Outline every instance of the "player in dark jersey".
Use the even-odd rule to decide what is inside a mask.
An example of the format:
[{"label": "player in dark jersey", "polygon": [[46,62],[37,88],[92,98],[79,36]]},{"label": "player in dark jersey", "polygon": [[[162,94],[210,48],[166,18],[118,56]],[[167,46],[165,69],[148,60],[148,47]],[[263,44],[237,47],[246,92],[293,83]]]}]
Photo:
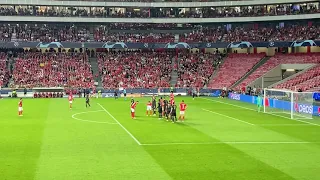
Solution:
[{"label": "player in dark jersey", "polygon": [[163,104],[163,116],[167,117],[167,112],[168,102],[164,97]]},{"label": "player in dark jersey", "polygon": [[172,108],[170,104],[168,104],[166,110],[166,117],[168,122],[171,117],[171,108]]},{"label": "player in dark jersey", "polygon": [[89,94],[87,94],[86,97],[86,109],[88,106],[91,107],[90,102]]},{"label": "player in dark jersey", "polygon": [[118,99],[118,95],[117,91],[114,91],[114,98],[117,99]]},{"label": "player in dark jersey", "polygon": [[159,99],[158,106],[159,119],[163,118],[162,117],[162,110],[163,106],[162,108],[162,103],[161,99]]},{"label": "player in dark jersey", "polygon": [[156,116],[156,112],[157,104],[156,99],[154,96],[152,99],[152,103],[153,115]]},{"label": "player in dark jersey", "polygon": [[176,113],[177,107],[173,102],[173,106],[172,104],[170,114],[172,122],[173,123],[175,123],[177,120]]}]

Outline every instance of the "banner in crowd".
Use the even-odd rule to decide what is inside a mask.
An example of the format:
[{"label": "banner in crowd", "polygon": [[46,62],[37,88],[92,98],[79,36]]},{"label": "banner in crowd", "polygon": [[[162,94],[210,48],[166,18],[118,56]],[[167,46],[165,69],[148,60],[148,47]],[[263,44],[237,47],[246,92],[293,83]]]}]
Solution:
[{"label": "banner in crowd", "polygon": [[142,49],[147,48],[154,49],[163,48],[167,49],[176,48],[241,48],[264,47],[290,47],[313,46],[320,46],[320,41],[312,40],[306,40],[304,41],[294,41],[286,42],[288,41],[274,42],[250,42],[246,41],[236,42],[229,43],[229,42],[202,43],[188,43],[184,42],[172,43],[134,43],[126,42],[128,43],[122,42],[18,42],[20,41],[12,42],[8,42],[0,41],[0,48],[108,48],[121,49],[125,48],[134,49]]},{"label": "banner in crowd", "polygon": [[[313,114],[315,116],[320,116],[320,106],[318,106],[307,104],[298,103],[295,107],[295,111],[301,113]],[[291,102],[289,101],[278,100],[270,98],[268,98],[269,104],[268,106],[274,108],[283,109],[289,111],[291,110]],[[256,104],[257,97],[255,96],[246,95],[231,93],[229,93],[229,99],[245,102],[249,103]]]}]

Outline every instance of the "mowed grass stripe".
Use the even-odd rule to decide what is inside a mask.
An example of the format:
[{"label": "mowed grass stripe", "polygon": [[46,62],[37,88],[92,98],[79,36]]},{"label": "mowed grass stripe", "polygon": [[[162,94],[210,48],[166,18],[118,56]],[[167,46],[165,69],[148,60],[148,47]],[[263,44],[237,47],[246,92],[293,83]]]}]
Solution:
[{"label": "mowed grass stripe", "polygon": [[38,100],[24,99],[25,112],[24,117],[18,117],[18,99],[0,99],[0,107],[1,111],[0,116],[0,128],[1,126],[0,135],[0,179],[11,180],[18,180],[23,179],[30,180],[35,178],[35,173],[37,168],[37,164],[40,154],[42,141],[44,122],[48,115],[48,110],[51,103],[47,103],[43,100]]},{"label": "mowed grass stripe", "polygon": [[[302,124],[296,121],[287,119],[280,117],[262,113],[260,113],[250,110],[239,108],[229,105],[231,103],[235,102],[239,106],[243,106],[247,109],[248,103],[239,102],[226,99],[222,99],[218,100],[214,99],[215,100],[211,101],[214,107],[215,111],[223,114],[227,114],[233,117],[239,117],[239,119],[243,119],[248,122],[255,124],[257,127],[260,124],[264,124],[260,127],[279,133],[289,136],[300,141],[315,142],[320,142],[320,127],[311,125],[305,126],[294,126],[294,124]],[[278,124],[292,124],[292,126],[275,126]],[[313,122],[316,123],[320,120],[318,117],[314,117]],[[222,104],[218,102],[213,102],[218,101],[229,103],[227,104]],[[266,126],[266,124],[270,124],[270,126]],[[202,99],[207,101],[207,99]],[[251,106],[253,105],[249,105],[249,107]]]},{"label": "mowed grass stripe", "polygon": [[[210,151],[206,148],[201,148],[209,145],[201,144],[203,136],[207,138],[209,136],[193,127],[204,127],[213,128],[207,125],[202,123],[210,120],[205,116],[195,107],[202,103],[198,101],[192,101],[188,98],[184,98],[188,103],[189,107],[187,113],[187,121],[184,123],[172,124],[162,120],[152,117],[147,117],[144,115],[145,111],[145,104],[149,98],[143,98],[138,100],[141,102],[137,110],[138,120],[131,120],[129,114],[129,108],[127,113],[120,113],[117,105],[121,106],[128,102],[119,101],[115,101],[108,108],[117,119],[121,119],[121,123],[125,125],[142,143],[146,142],[139,139],[144,136],[148,143],[157,139],[156,143],[167,142],[175,143],[177,139],[180,142],[189,142],[193,140],[191,137],[202,138],[192,142],[201,142],[199,144],[193,145],[184,144],[182,148],[179,144],[168,147],[166,146],[154,146],[157,148],[151,148],[148,146],[144,146],[159,164],[175,179],[202,179],[210,177],[225,179],[235,178],[233,170],[238,168],[236,179],[264,179],[259,176],[263,176],[268,179],[277,177],[279,179],[292,179],[291,177],[255,159],[228,145],[218,144],[219,147],[223,145],[223,149],[216,150],[217,144],[211,145]],[[259,164],[257,167],[261,167],[260,173],[248,175],[242,167],[244,162],[249,162],[249,166],[250,171],[255,171],[259,172],[259,169],[255,169],[255,164]],[[224,154],[228,157],[221,156],[221,154],[213,152],[215,150],[220,151],[232,151],[232,154]],[[217,165],[217,162],[225,160],[229,160],[229,164],[223,166]],[[216,139],[211,137],[212,138],[207,139],[213,142],[222,143]],[[240,124],[232,122],[231,124],[241,125],[239,128],[249,125],[240,123]],[[238,172],[244,172],[240,176]],[[178,101],[183,98],[177,98]],[[182,130],[178,129],[182,127],[184,128]],[[195,146],[194,150],[191,146]],[[214,155],[215,158],[210,158]],[[242,158],[244,156],[247,158]]]},{"label": "mowed grass stripe", "polygon": [[[105,101],[92,99],[91,103],[92,107],[87,109],[84,106],[84,99],[76,99],[72,110],[68,109],[68,101],[64,99],[62,100],[55,100],[55,107],[50,108],[50,114],[45,127],[40,159],[39,159],[36,180],[65,179],[73,180],[84,179],[152,179],[155,175],[161,179],[171,179],[171,178],[153,159],[141,146],[137,145],[119,125],[112,125],[95,123],[81,122],[72,119],[71,114],[88,111],[96,111],[101,109],[97,104]],[[100,121],[106,120],[110,122],[112,119],[107,113],[90,113],[91,120]],[[146,168],[149,171],[145,172]]]},{"label": "mowed grass stripe", "polygon": [[227,180],[231,179],[244,180],[268,180],[272,179],[289,180],[294,179],[289,175],[244,153],[237,149],[225,144],[216,144],[214,145],[187,145],[165,146],[143,146],[170,176],[177,180],[212,179],[223,179]]},{"label": "mowed grass stripe", "polygon": [[135,99],[140,101],[136,110],[137,119],[132,120],[130,116],[130,102],[122,99],[116,100],[109,100],[110,103],[104,103],[103,105],[126,129],[143,144],[153,143],[172,142],[216,142],[217,140],[191,127],[186,123],[178,123],[172,124],[172,122],[168,121],[164,118],[159,120],[158,116],[146,116],[146,104],[149,98],[138,98],[140,99]]},{"label": "mowed grass stripe", "polygon": [[[235,144],[230,144],[230,145],[255,158],[263,162],[284,172],[297,179],[317,179],[318,173],[320,169],[315,159],[320,159],[320,147],[318,143],[294,144],[259,144],[255,145],[245,144]],[[277,121],[283,122],[283,120],[279,117],[256,113],[257,117],[271,116],[266,119],[264,118],[251,120],[247,119],[245,120],[251,122],[256,122],[258,125],[251,128],[259,127],[259,123],[265,123],[273,126],[262,127],[266,129],[251,134],[251,137],[259,137],[266,130],[270,130],[304,141],[319,142],[319,128],[310,124],[307,126],[277,126],[278,122]],[[235,108],[231,106],[228,115],[241,118],[243,113],[255,113],[249,110],[244,110],[240,108]],[[226,110],[228,104],[213,103],[214,109],[218,112],[220,108]],[[284,123],[299,124],[294,121],[285,119]],[[241,103],[237,102],[237,105],[246,107],[247,103]],[[235,101],[222,99],[223,102],[231,103]],[[272,137],[279,138],[279,135],[273,135]],[[222,137],[226,138],[226,133]],[[319,120],[316,117],[315,120]],[[249,117],[250,115],[244,116]]]},{"label": "mowed grass stripe", "polygon": [[[319,145],[313,144],[238,144],[234,143],[226,144],[221,141],[227,139],[234,141],[244,140],[244,142],[257,141],[262,138],[271,142],[282,140],[304,140],[286,133],[287,126],[282,127],[276,126],[277,130],[272,130],[273,126],[268,128],[260,126],[256,127],[204,111],[203,108],[252,123],[261,122],[261,124],[292,124],[290,120],[277,119],[259,120],[266,115],[228,106],[224,106],[202,99],[193,100],[187,97],[175,97],[178,104],[183,98],[189,106],[186,114],[187,118],[186,122],[175,124],[152,117],[145,117],[146,103],[150,98],[136,98],[141,101],[137,108],[138,120],[130,120],[130,102],[122,99],[117,100],[111,99],[92,99],[93,108],[85,109],[84,99],[76,99],[73,110],[68,110],[68,103],[66,99],[50,99],[40,100],[45,104],[50,104],[50,109],[47,113],[47,117],[43,118],[27,111],[23,118],[27,119],[26,123],[35,122],[45,122],[42,142],[41,153],[36,169],[36,177],[34,177],[35,167],[26,167],[24,171],[31,174],[23,179],[295,179],[316,179],[319,168],[316,158],[320,160]],[[181,144],[160,146],[139,146],[120,126],[76,121],[71,116],[76,113],[101,110],[95,103],[99,103],[104,107],[131,133],[142,143],[190,142],[199,142],[200,144]],[[98,113],[83,114],[80,118],[112,122],[112,118],[105,113],[97,112]],[[6,104],[14,107],[14,116],[16,116],[17,103],[15,99],[14,103]],[[43,103],[35,103],[33,109],[38,110],[38,106],[44,107]],[[299,134],[306,127],[294,126]],[[9,129],[14,127],[11,121],[7,121]],[[7,172],[17,172],[9,167]],[[204,142],[211,142],[215,144],[201,144]],[[34,121],[34,117],[39,117],[39,121]],[[17,137],[24,136],[21,132]],[[256,119],[246,119],[252,116]],[[5,178],[10,179],[10,173]]]}]

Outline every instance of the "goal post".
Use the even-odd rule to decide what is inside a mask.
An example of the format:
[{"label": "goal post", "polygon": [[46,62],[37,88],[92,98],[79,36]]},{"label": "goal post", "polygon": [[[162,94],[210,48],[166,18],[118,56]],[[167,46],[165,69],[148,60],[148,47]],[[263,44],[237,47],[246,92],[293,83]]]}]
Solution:
[{"label": "goal post", "polygon": [[263,103],[264,109],[264,113],[275,114],[279,116],[283,116],[287,118],[296,119],[312,119],[313,115],[313,92],[297,92],[288,90],[278,89],[264,89],[264,99]]}]

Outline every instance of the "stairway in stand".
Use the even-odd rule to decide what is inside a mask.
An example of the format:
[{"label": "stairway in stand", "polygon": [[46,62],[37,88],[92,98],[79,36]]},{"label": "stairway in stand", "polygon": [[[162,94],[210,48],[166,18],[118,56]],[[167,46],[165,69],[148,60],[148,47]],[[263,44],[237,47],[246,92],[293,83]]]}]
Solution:
[{"label": "stairway in stand", "polygon": [[[100,74],[99,73],[98,62],[97,58],[93,57],[91,58],[89,58],[89,63],[90,61],[92,71],[94,78],[95,82],[98,82],[98,86],[96,87],[100,88],[102,87],[102,83]],[[97,77],[95,76],[98,75]]]},{"label": "stairway in stand", "polygon": [[220,62],[220,64],[218,64],[215,68],[214,72],[213,73],[210,77],[208,81],[204,86],[204,88],[207,88],[208,83],[213,79],[215,78],[218,72],[220,67],[224,62],[227,57],[227,55],[224,55],[226,56],[222,58]]},{"label": "stairway in stand", "polygon": [[172,67],[171,78],[170,84],[172,87],[176,87],[175,86],[177,82],[178,76],[177,69],[175,69],[176,59],[174,56],[172,59],[172,63],[171,65]]},{"label": "stairway in stand", "polygon": [[264,57],[256,64],[256,65],[241,78],[230,87],[230,88],[234,88],[238,86],[251,74],[256,70],[262,65],[267,62],[270,58],[271,57],[266,57],[268,56]]}]

